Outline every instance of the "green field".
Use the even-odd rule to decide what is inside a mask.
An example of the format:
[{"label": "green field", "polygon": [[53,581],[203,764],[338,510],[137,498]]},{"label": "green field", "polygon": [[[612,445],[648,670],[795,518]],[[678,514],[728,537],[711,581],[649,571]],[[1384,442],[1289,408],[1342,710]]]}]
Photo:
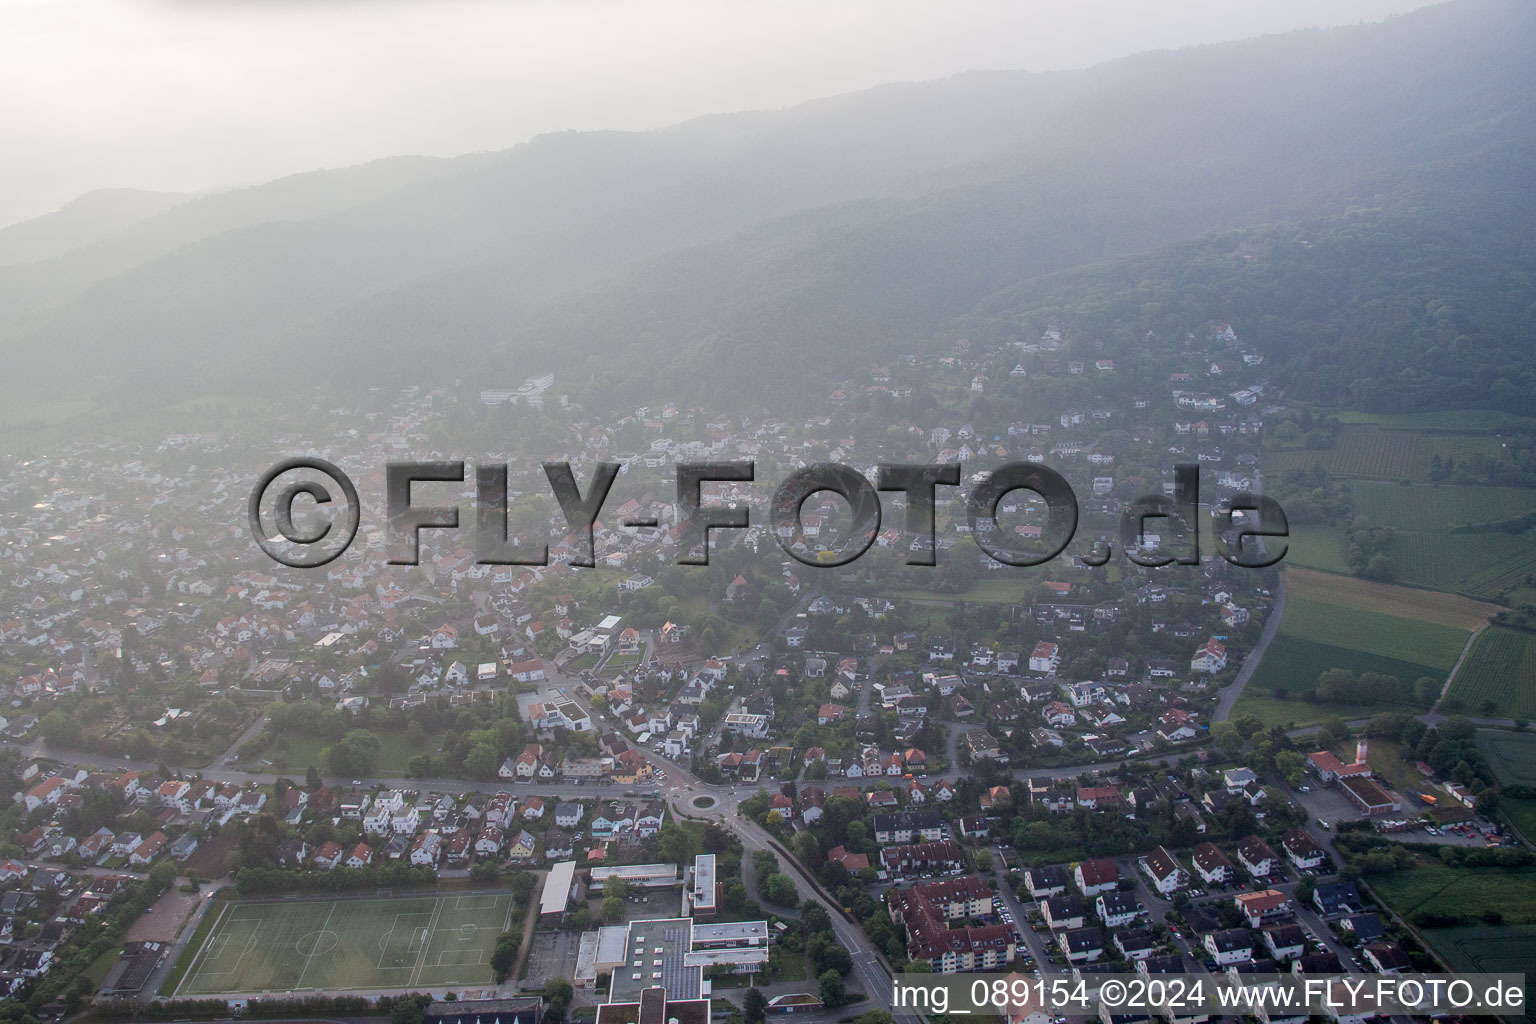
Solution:
[{"label": "green field", "polygon": [[[1303,698],[1314,689],[1318,675],[1329,668],[1345,668],[1356,673],[1375,672],[1394,675],[1410,684],[1420,676],[1436,674],[1432,667],[1314,642],[1286,634],[1282,631],[1269,646],[1259,667],[1250,680],[1236,706],[1233,718],[1253,714],[1267,726],[1289,723],[1299,727],[1318,723],[1334,718],[1349,720],[1365,718],[1385,710],[1421,710],[1408,705],[1313,703]],[[1275,696],[1278,688],[1287,691],[1286,698]]]},{"label": "green field", "polygon": [[1487,629],[1478,637],[1466,661],[1452,683],[1448,696],[1461,700],[1465,713],[1510,718],[1530,718],[1536,715],[1536,635],[1495,625]]},{"label": "green field", "polygon": [[1526,843],[1536,843],[1536,799],[1520,799],[1501,794],[1499,807],[1502,814]]},{"label": "green field", "polygon": [[182,997],[279,992],[429,989],[453,985],[488,984],[492,979],[489,961],[496,937],[508,927],[512,904],[509,892],[490,892],[459,895],[343,900],[226,903],[208,911],[219,916],[198,948],[188,948],[182,981],[175,994]]},{"label": "green field", "polygon": [[[311,766],[323,772],[327,771],[323,752],[336,741],[314,735],[299,733],[281,737],[262,752],[261,759],[269,761],[280,771],[301,774]],[[379,756],[374,774],[381,776],[405,776],[410,757],[433,751],[436,747],[425,741],[413,743],[406,733],[380,729],[376,733],[380,741]]]},{"label": "green field", "polygon": [[1303,699],[1314,690],[1318,675],[1331,668],[1345,668],[1357,674],[1371,672],[1392,675],[1410,685],[1423,675],[1443,680],[1466,643],[1467,631],[1456,627],[1386,614],[1288,594],[1282,625],[1236,705],[1234,717],[1253,714],[1267,726],[1281,724],[1309,725],[1337,717],[1349,720],[1367,717],[1382,710],[1420,710],[1407,704],[1386,708],[1376,703],[1313,703]]},{"label": "green field", "polygon": [[1289,529],[1289,545],[1285,558],[1286,566],[1300,566],[1329,572],[1346,574],[1351,571],[1347,560],[1348,550],[1344,528],[1340,526],[1310,525],[1291,525]]},{"label": "green field", "polygon": [[1529,973],[1531,964],[1536,963],[1536,926],[1486,926],[1477,927],[1429,930],[1424,933],[1453,971],[1472,973]]},{"label": "green field", "polygon": [[[964,592],[952,593],[892,587],[889,594],[893,597],[899,596],[914,601],[931,601],[949,604],[957,602],[1010,604],[1029,600],[1038,582],[1034,577],[1026,579],[1014,571],[994,574],[978,581]],[[1039,579],[1049,578],[1042,575]]]},{"label": "green field", "polygon": [[1411,921],[1416,913],[1423,912],[1475,921],[1490,913],[1500,914],[1505,925],[1536,925],[1536,867],[1512,868],[1472,868],[1447,866],[1434,859],[1424,859],[1411,869],[1373,877],[1369,881],[1376,893],[1406,919]]},{"label": "green field", "polygon": [[1501,785],[1521,784],[1526,785],[1536,785],[1536,733],[1483,729],[1478,731],[1477,740],[1479,748]]},{"label": "green field", "polygon": [[1336,412],[1335,417],[1343,424],[1369,424],[1385,429],[1393,429],[1433,432],[1473,433],[1529,431],[1536,427],[1536,418],[1491,410],[1444,410],[1408,413],[1375,413],[1351,410]]},{"label": "green field", "polygon": [[[1336,415],[1343,425],[1327,449],[1279,448],[1266,453],[1265,471],[1276,476],[1317,464],[1348,488],[1358,520],[1369,525],[1391,527],[1397,534],[1389,552],[1396,582],[1516,605],[1536,596],[1536,529],[1517,535],[1502,533],[1450,533],[1452,527],[1486,523],[1520,515],[1536,507],[1536,489],[1432,482],[1430,475],[1435,458],[1466,466],[1474,457],[1508,464],[1510,435],[1528,435],[1536,425],[1533,419],[1483,411],[1463,410],[1436,413],[1391,415],[1341,412]],[[1291,563],[1329,571],[1348,572],[1342,524],[1293,528]]]},{"label": "green field", "polygon": [[1400,617],[1307,598],[1288,597],[1280,633],[1318,643],[1437,669],[1443,680],[1465,647],[1469,631],[1454,627]]}]

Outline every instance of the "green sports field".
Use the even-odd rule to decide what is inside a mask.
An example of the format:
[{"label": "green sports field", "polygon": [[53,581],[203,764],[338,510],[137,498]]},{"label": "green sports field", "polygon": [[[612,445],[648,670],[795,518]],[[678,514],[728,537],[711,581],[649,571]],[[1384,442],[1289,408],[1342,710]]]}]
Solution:
[{"label": "green sports field", "polygon": [[496,937],[508,927],[513,900],[506,892],[455,895],[309,901],[233,902],[211,909],[216,918],[200,947],[184,954],[191,957],[176,996],[389,989],[426,989],[491,982],[490,958]]}]

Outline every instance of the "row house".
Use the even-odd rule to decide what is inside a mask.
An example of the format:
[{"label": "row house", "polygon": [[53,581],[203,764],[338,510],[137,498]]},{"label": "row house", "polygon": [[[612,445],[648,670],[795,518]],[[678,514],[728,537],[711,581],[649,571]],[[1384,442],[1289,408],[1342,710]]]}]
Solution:
[{"label": "row house", "polygon": [[883,870],[889,878],[898,878],[921,874],[954,873],[961,870],[965,862],[965,855],[959,845],[952,839],[935,842],[886,846],[880,850],[880,859]]}]

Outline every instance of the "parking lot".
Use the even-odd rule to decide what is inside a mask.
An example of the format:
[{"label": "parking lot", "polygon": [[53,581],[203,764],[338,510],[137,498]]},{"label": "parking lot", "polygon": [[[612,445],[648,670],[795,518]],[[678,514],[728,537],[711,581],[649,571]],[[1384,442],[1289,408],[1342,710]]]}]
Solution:
[{"label": "parking lot", "polygon": [[579,933],[572,931],[540,931],[535,933],[530,950],[526,974],[519,984],[524,989],[541,988],[547,980],[558,978],[569,978],[575,965],[579,944]]}]

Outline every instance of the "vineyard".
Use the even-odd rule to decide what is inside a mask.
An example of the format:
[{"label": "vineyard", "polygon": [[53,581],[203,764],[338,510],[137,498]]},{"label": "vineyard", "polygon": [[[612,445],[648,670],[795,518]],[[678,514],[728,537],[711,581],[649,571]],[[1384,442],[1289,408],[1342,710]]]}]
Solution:
[{"label": "vineyard", "polygon": [[1508,596],[1507,592],[1528,588],[1527,576],[1536,577],[1536,529],[1517,534],[1498,532],[1450,532],[1453,527],[1512,518],[1530,511],[1536,500],[1532,490],[1517,488],[1403,486],[1396,484],[1357,480],[1349,486],[1360,522],[1392,528],[1397,533],[1391,552],[1395,578],[1400,582],[1433,589],[1459,592],[1495,601]]},{"label": "vineyard", "polygon": [[1398,530],[1442,531],[1448,528],[1516,516],[1530,510],[1536,502],[1536,492],[1525,488],[1481,486],[1411,486],[1373,481],[1356,481],[1349,486],[1357,514],[1373,525],[1390,526]]},{"label": "vineyard", "polygon": [[1489,713],[1497,717],[1526,718],[1536,716],[1536,642],[1536,635],[1502,627],[1490,627],[1477,639],[1468,658],[1454,679],[1448,696],[1460,700],[1464,708],[1471,713]]},{"label": "vineyard", "polygon": [[1412,429],[1391,429],[1369,424],[1344,426],[1329,449],[1297,449],[1274,451],[1266,462],[1273,474],[1319,462],[1331,476],[1342,479],[1427,483],[1433,457],[1461,462],[1477,454],[1497,459],[1504,455],[1499,437],[1478,433],[1425,433]]}]

